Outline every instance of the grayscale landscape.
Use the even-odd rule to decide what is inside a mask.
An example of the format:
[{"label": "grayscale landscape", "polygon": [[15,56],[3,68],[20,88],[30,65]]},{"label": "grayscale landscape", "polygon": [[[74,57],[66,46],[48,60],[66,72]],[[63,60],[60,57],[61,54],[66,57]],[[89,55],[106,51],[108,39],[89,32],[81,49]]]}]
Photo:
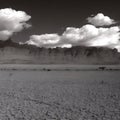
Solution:
[{"label": "grayscale landscape", "polygon": [[96,65],[95,66],[91,65],[50,65],[12,65],[0,65],[0,118],[3,120],[119,120],[120,118],[120,80],[119,82],[120,74],[120,67],[115,65],[111,66],[106,66],[105,70],[103,70]]},{"label": "grayscale landscape", "polygon": [[0,120],[120,120],[120,12],[120,3],[116,1],[98,0],[94,1],[88,0],[89,1],[83,0],[0,0]]}]

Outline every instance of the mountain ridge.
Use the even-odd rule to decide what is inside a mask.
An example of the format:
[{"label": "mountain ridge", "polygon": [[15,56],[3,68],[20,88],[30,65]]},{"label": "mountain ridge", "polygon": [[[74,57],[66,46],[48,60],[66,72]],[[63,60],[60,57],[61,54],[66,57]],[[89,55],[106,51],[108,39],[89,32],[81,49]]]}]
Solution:
[{"label": "mountain ridge", "polygon": [[33,45],[21,44],[14,42],[10,39],[5,41],[0,41],[0,63],[3,64],[42,64],[120,64],[120,53],[116,51],[118,50],[116,49],[112,49],[101,47],[91,47],[79,46],[75,46],[71,48],[40,48]]}]

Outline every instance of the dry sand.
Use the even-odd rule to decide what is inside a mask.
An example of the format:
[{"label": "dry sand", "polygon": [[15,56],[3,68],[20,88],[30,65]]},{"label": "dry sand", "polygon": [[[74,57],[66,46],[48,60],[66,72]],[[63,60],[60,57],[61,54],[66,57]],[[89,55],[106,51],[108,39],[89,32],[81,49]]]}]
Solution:
[{"label": "dry sand", "polygon": [[[5,65],[0,68],[0,119],[3,120],[119,120],[120,118],[120,71],[109,70],[100,70],[96,71],[97,65],[94,69],[89,66],[85,68],[84,66],[80,71],[74,70],[80,68],[79,66],[66,66],[64,65],[60,67],[56,68],[56,66],[52,66],[52,68],[48,65],[38,66],[34,66],[25,67],[18,65],[15,66],[11,65]],[[88,70],[84,72],[83,68]],[[64,66],[66,68],[63,70]],[[37,68],[37,71],[34,70]]]}]

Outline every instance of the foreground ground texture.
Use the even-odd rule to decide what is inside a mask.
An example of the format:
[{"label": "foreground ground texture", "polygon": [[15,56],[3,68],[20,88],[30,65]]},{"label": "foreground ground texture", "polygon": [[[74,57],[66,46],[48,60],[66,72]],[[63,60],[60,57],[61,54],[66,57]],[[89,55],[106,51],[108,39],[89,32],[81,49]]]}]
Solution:
[{"label": "foreground ground texture", "polygon": [[41,71],[25,70],[1,70],[0,73],[0,120],[119,120],[120,118],[120,71],[89,71],[91,70],[85,71],[72,71],[67,70],[55,71],[50,70],[46,71],[45,70]]}]

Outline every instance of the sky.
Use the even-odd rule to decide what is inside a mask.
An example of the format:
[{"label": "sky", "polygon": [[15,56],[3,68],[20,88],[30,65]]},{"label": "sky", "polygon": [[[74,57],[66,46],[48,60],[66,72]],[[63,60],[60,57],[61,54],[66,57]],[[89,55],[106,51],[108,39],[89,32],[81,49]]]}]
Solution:
[{"label": "sky", "polygon": [[[104,37],[105,39],[106,35],[110,35],[112,33],[116,33],[113,35],[109,37],[112,38],[119,39],[118,36],[118,31],[120,31],[116,28],[109,28],[112,27],[118,27],[119,25],[120,15],[119,13],[120,9],[119,4],[118,2],[109,0],[110,1],[104,0],[105,1],[99,0],[94,1],[88,0],[0,0],[0,9],[10,8],[13,10],[19,11],[23,11],[26,13],[26,17],[20,21],[16,18],[16,20],[20,22],[18,23],[24,22],[24,25],[25,29],[20,26],[16,29],[12,28],[12,32],[7,33],[14,41],[19,42],[23,42],[27,41],[28,44],[34,44],[33,42],[39,43],[38,46],[42,46],[42,45],[46,44],[40,41],[47,40],[48,40],[48,38],[53,40],[54,41],[49,41],[45,46],[49,46],[50,43],[54,47],[53,43],[54,44],[60,46],[64,46],[77,45],[78,43],[84,45],[91,45],[91,46],[100,44],[104,46],[105,42],[104,44],[101,43],[99,39]],[[90,37],[85,37],[85,39],[90,39],[91,37],[95,39],[90,40],[95,42],[94,43],[93,45],[90,41],[88,42],[84,42],[82,38],[82,42],[73,42],[69,37],[69,42],[64,39],[68,39],[68,33],[74,33],[74,35],[72,34],[75,38],[79,33],[81,35],[83,30],[87,30],[87,35],[88,33]],[[111,17],[109,18],[114,22],[110,24],[97,25],[98,23],[95,24],[93,20],[87,19],[90,18],[92,14],[93,19],[95,16],[99,15],[99,13],[105,16]],[[88,31],[90,30],[95,31],[99,32],[91,35]],[[105,29],[101,31],[102,30],[97,27],[107,28],[106,27],[110,29],[106,29],[107,33],[102,32],[106,30]],[[58,41],[62,38],[62,42],[58,45]],[[97,38],[98,41],[96,43],[96,38],[93,36],[98,35]],[[115,47],[112,43],[111,48]],[[117,40],[116,39],[116,43],[119,44]],[[100,35],[101,33],[102,35],[101,37]],[[116,25],[112,24],[115,23]],[[77,31],[77,33],[74,32]],[[99,22],[101,21],[96,21]],[[64,45],[62,44],[65,43]]]}]

